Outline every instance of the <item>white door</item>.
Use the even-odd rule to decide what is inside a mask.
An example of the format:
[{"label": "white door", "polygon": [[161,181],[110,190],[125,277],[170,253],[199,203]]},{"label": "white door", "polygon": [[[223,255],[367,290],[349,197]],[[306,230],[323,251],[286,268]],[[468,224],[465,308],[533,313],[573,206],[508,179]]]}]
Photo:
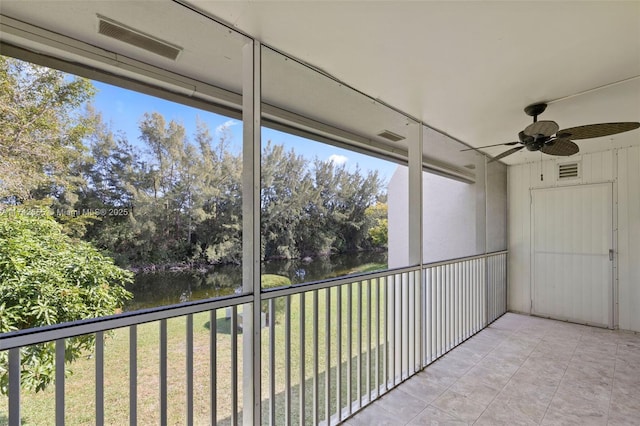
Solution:
[{"label": "white door", "polygon": [[532,190],[532,216],[533,220],[532,239],[532,313],[536,315],[613,328],[613,280],[612,243],[613,239],[612,206],[612,185],[608,183]]}]

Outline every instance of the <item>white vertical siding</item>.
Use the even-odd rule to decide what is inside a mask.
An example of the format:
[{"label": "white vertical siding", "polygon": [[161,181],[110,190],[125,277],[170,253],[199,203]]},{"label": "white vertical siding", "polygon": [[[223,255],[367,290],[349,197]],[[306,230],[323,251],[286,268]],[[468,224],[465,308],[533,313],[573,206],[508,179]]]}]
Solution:
[{"label": "white vertical siding", "polygon": [[619,328],[629,330],[640,331],[640,195],[640,147],[632,147],[618,150],[617,155],[618,189],[618,281],[619,306]]},{"label": "white vertical siding", "polygon": [[530,313],[530,278],[531,274],[530,253],[530,191],[531,181],[530,177],[531,167],[526,163],[525,165],[512,166],[508,168],[508,198],[509,202],[508,217],[508,248],[509,252],[508,279],[508,310]]},{"label": "white vertical siding", "polygon": [[[618,198],[618,205],[614,207],[614,223],[618,223],[617,243],[618,259],[618,272],[619,328],[629,330],[640,331],[640,253],[640,146],[588,154],[567,158],[552,159],[540,162],[510,166],[508,172],[509,210],[508,214],[509,264],[509,291],[508,309],[521,312],[530,312],[531,296],[531,189],[605,182],[614,182],[614,199]],[[580,178],[558,181],[557,165],[574,161],[580,162]],[[540,179],[541,171],[544,179]]]}]

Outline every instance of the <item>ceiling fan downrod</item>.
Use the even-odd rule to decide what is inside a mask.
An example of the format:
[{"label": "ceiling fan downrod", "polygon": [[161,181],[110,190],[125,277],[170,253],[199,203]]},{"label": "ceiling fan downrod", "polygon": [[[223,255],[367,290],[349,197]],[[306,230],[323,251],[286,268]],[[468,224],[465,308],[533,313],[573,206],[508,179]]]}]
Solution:
[{"label": "ceiling fan downrod", "polygon": [[538,104],[533,104],[528,106],[524,108],[525,113],[528,115],[533,117],[533,123],[537,122],[537,117],[545,111],[547,107],[547,103],[536,103]]}]

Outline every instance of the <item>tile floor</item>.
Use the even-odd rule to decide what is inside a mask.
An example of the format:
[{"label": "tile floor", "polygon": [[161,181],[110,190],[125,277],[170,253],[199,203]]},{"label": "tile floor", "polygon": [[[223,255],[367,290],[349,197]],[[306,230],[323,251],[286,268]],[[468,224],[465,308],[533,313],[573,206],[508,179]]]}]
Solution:
[{"label": "tile floor", "polygon": [[346,426],[375,425],[579,425],[640,425],[640,334],[608,330],[522,315],[507,313],[491,325],[345,422]]}]

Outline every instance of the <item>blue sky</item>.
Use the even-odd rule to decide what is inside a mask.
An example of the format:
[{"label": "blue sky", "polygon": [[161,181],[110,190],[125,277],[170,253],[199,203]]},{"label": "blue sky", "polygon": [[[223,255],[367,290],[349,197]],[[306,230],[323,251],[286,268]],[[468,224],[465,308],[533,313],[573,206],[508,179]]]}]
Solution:
[{"label": "blue sky", "polygon": [[[176,120],[186,127],[188,137],[191,137],[196,127],[196,117],[208,124],[214,140],[220,134],[218,129],[225,125],[229,128],[231,137],[231,149],[237,152],[241,152],[242,140],[242,123],[238,120],[139,93],[103,83],[94,81],[97,92],[93,102],[95,107],[102,114],[104,122],[111,123],[112,131],[123,131],[131,143],[135,144],[139,135],[138,123],[145,112],[157,112],[163,115],[167,121]],[[317,156],[320,160],[331,160],[341,164],[345,163],[349,170],[354,170],[357,164],[363,171],[378,170],[380,176],[384,181],[388,182],[396,168],[396,164],[317,142],[263,127],[262,133],[263,141],[271,140],[274,144],[283,144],[288,149],[293,148],[296,152],[311,160]]]}]

